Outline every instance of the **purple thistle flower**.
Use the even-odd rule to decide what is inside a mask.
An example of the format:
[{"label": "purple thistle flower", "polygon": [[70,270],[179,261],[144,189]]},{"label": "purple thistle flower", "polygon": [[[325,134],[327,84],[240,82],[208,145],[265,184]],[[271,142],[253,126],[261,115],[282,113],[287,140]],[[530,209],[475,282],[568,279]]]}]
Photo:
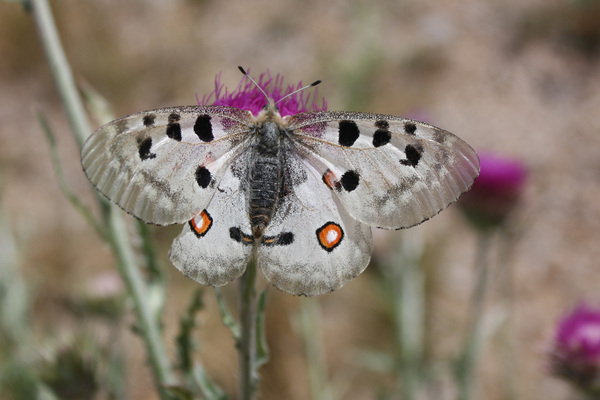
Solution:
[{"label": "purple thistle flower", "polygon": [[[261,91],[247,78],[243,77],[237,87],[231,92],[221,83],[220,74],[215,77],[215,89],[208,96],[204,96],[198,104],[203,105],[209,104],[216,105],[229,106],[251,111],[253,115],[257,115],[263,108],[267,100]],[[304,91],[295,94],[287,98],[277,105],[278,105],[281,116],[292,115],[304,112],[326,110],[327,107],[325,99],[322,100],[322,106],[318,106],[316,102],[317,96],[317,89],[316,87],[311,101],[311,94],[305,95]],[[301,81],[295,86],[289,85],[283,90],[283,76],[278,73],[274,79],[268,71],[259,76],[257,83],[265,92],[270,97],[276,102],[286,95],[304,86]]]},{"label": "purple thistle flower", "polygon": [[580,304],[572,311],[561,319],[557,328],[551,353],[551,369],[557,375],[567,379],[588,394],[598,396],[600,395],[600,311],[585,304]]},{"label": "purple thistle flower", "polygon": [[518,161],[489,153],[480,153],[480,160],[481,169],[479,177],[475,181],[470,191],[464,194],[458,202],[470,222],[479,228],[485,230],[500,226],[511,212],[520,202],[527,176],[527,171],[524,165]]}]

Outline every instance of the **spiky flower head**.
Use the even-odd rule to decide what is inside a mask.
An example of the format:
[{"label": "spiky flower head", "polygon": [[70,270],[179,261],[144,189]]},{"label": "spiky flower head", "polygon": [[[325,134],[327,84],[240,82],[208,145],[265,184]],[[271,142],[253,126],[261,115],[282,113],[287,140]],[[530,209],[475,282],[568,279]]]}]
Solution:
[{"label": "spiky flower head", "polygon": [[[267,100],[264,95],[257,86],[244,76],[236,88],[230,92],[221,81],[220,74],[215,77],[215,89],[208,96],[204,96],[199,103],[203,105],[209,104],[235,107],[245,110],[251,111],[253,115],[257,115],[263,108]],[[317,103],[317,90],[316,87],[312,97],[309,92],[302,91],[288,97],[280,103],[277,104],[281,116],[293,115],[304,112],[326,110],[327,106],[323,98],[321,107]],[[301,81],[296,86],[290,85],[284,88],[282,75],[278,74],[273,78],[270,72],[268,71],[259,76],[257,83],[267,95],[276,102],[288,94],[304,86]]]},{"label": "spiky flower head", "polygon": [[550,355],[551,369],[553,373],[567,380],[595,399],[600,398],[600,310],[583,303],[576,307],[559,321],[555,334]]},{"label": "spiky flower head", "polygon": [[481,170],[470,191],[464,194],[460,199],[458,203],[469,221],[479,228],[485,230],[501,226],[513,210],[517,207],[521,200],[527,178],[527,169],[520,161],[489,153],[480,153],[480,160]]}]

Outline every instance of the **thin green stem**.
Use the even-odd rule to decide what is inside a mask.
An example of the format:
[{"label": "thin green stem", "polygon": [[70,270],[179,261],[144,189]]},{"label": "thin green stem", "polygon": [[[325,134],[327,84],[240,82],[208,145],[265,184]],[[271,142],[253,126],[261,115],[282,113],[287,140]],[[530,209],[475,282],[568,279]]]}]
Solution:
[{"label": "thin green stem", "polygon": [[141,239],[141,249],[144,260],[144,264],[148,274],[148,281],[151,283],[159,283],[164,281],[164,277],[163,270],[157,261],[158,259],[152,240],[151,233],[148,224],[138,220],[136,224],[137,231]]},{"label": "thin green stem", "polygon": [[318,300],[314,298],[305,298],[301,303],[300,309],[301,317],[301,327],[306,353],[307,369],[310,391],[312,400],[332,400],[333,398],[331,391],[327,384],[328,380],[327,367],[327,363],[324,350],[322,333],[319,328],[320,327],[321,311]]},{"label": "thin green stem", "polygon": [[519,398],[519,378],[517,364],[517,357],[515,331],[515,323],[516,301],[514,269],[511,260],[516,237],[514,232],[502,232],[501,241],[502,248],[500,254],[499,269],[503,275],[502,283],[504,301],[507,309],[507,317],[502,330],[502,360],[503,364],[502,373],[502,379],[503,397],[508,400],[515,400]]},{"label": "thin green stem", "polygon": [[65,108],[65,111],[71,127],[80,146],[84,143],[91,131],[90,125],[83,105],[80,97],[77,91],[70,66],[65,55],[51,11],[47,0],[30,0],[32,14],[38,33],[39,37],[52,73],[58,93]]},{"label": "thin green stem", "polygon": [[419,387],[421,364],[423,347],[423,312],[424,290],[424,275],[419,263],[420,252],[416,253],[416,248],[410,246],[405,235],[404,240],[404,254],[405,262],[401,269],[400,290],[396,297],[395,303],[398,315],[397,319],[398,343],[401,351],[399,357],[400,364],[399,373],[399,380],[402,384],[401,391],[403,400],[411,400],[416,399]]},{"label": "thin green stem", "polygon": [[488,284],[488,257],[490,242],[490,236],[487,232],[479,235],[479,239],[476,258],[478,269],[477,279],[470,306],[470,311],[468,324],[463,351],[458,360],[456,373],[458,386],[458,400],[468,400],[472,398],[473,384],[473,379],[478,353],[480,348],[482,315]]},{"label": "thin green stem", "polygon": [[239,376],[239,389],[238,398],[241,400],[250,400],[254,399],[258,383],[258,376],[255,365],[256,357],[256,291],[255,287],[256,273],[256,260],[250,261],[246,270],[239,280],[239,309],[240,331],[240,338],[237,344],[238,348]]},{"label": "thin green stem", "polygon": [[265,289],[258,297],[256,314],[256,349],[255,368],[257,369],[270,360],[270,351],[267,343],[266,336],[265,319],[267,295],[267,290]]},{"label": "thin green stem", "polygon": [[134,310],[140,334],[144,340],[149,359],[156,381],[157,388],[161,394],[161,398],[168,399],[169,397],[164,388],[165,385],[170,385],[174,383],[174,377],[163,341],[159,324],[152,309],[148,305],[147,301],[149,297],[147,287],[137,263],[121,213],[116,207],[110,207],[108,226],[110,239],[109,243],[117,259],[117,267],[123,279],[134,304]]},{"label": "thin green stem", "polygon": [[420,263],[423,255],[423,242],[422,235],[419,230],[414,230],[410,235],[398,234],[399,242],[394,245],[381,269],[384,277],[383,283],[388,301],[391,306],[391,316],[394,326],[396,352],[395,357],[395,369],[398,392],[403,400],[412,400],[417,398],[421,380],[423,350],[424,314],[424,287],[425,275]]},{"label": "thin green stem", "polygon": [[93,215],[90,209],[81,202],[79,198],[70,188],[65,178],[62,166],[59,157],[55,137],[43,112],[39,111],[38,114],[38,119],[40,124],[46,135],[48,141],[52,165],[55,172],[56,178],[62,193],[71,204],[86,220],[94,229],[99,236],[105,240],[107,239],[105,231],[102,225],[96,219]]},{"label": "thin green stem", "polygon": [[[107,207],[105,201],[98,195],[98,201],[101,206],[107,227],[108,241],[116,257],[117,266],[132,299],[139,329],[146,346],[150,365],[154,374],[156,385],[162,399],[170,398],[164,387],[174,383],[174,376],[167,355],[166,349],[162,340],[159,322],[156,317],[148,302],[148,289],[139,267],[120,211],[115,207]],[[31,0],[32,15],[60,97],[64,105],[66,114],[77,142],[81,146],[91,131],[89,123],[72,75],[71,70],[63,50],[49,5],[47,0]]]}]

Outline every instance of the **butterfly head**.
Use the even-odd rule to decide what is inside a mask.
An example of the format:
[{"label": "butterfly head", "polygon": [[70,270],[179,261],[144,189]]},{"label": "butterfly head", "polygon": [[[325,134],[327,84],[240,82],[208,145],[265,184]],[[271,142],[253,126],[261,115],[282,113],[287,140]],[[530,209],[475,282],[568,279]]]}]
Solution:
[{"label": "butterfly head", "polygon": [[260,119],[270,120],[274,120],[282,118],[279,111],[279,108],[273,98],[267,97],[268,101],[263,107],[257,118]]},{"label": "butterfly head", "polygon": [[277,104],[301,91],[316,86],[322,82],[318,80],[309,85],[307,85],[289,93],[276,101],[266,93],[260,85],[240,66],[238,66],[239,70],[249,79],[264,96],[268,103],[265,104],[257,117],[258,121],[271,120],[278,120],[283,118],[280,113],[279,106],[278,108]]}]

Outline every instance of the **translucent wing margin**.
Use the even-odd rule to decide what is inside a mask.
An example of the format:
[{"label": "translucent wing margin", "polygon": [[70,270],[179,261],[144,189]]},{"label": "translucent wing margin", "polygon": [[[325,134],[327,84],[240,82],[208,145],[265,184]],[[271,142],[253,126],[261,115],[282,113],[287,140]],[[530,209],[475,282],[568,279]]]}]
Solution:
[{"label": "translucent wing margin", "polygon": [[340,112],[315,112],[295,115],[288,120],[289,131],[296,148],[322,175],[324,183],[336,193],[341,203],[353,218],[368,225],[391,229],[407,228],[423,222],[440,212],[470,188],[479,171],[479,160],[475,151],[465,142],[451,133],[423,122],[383,114]]},{"label": "translucent wing margin", "polygon": [[82,166],[88,178],[99,191],[126,211],[146,222],[163,225],[187,222],[205,208],[210,201],[218,184],[230,163],[247,148],[249,131],[252,124],[249,113],[235,108],[212,106],[186,106],[145,111],[127,116],[104,125],[91,135],[84,145],[82,151]]}]

